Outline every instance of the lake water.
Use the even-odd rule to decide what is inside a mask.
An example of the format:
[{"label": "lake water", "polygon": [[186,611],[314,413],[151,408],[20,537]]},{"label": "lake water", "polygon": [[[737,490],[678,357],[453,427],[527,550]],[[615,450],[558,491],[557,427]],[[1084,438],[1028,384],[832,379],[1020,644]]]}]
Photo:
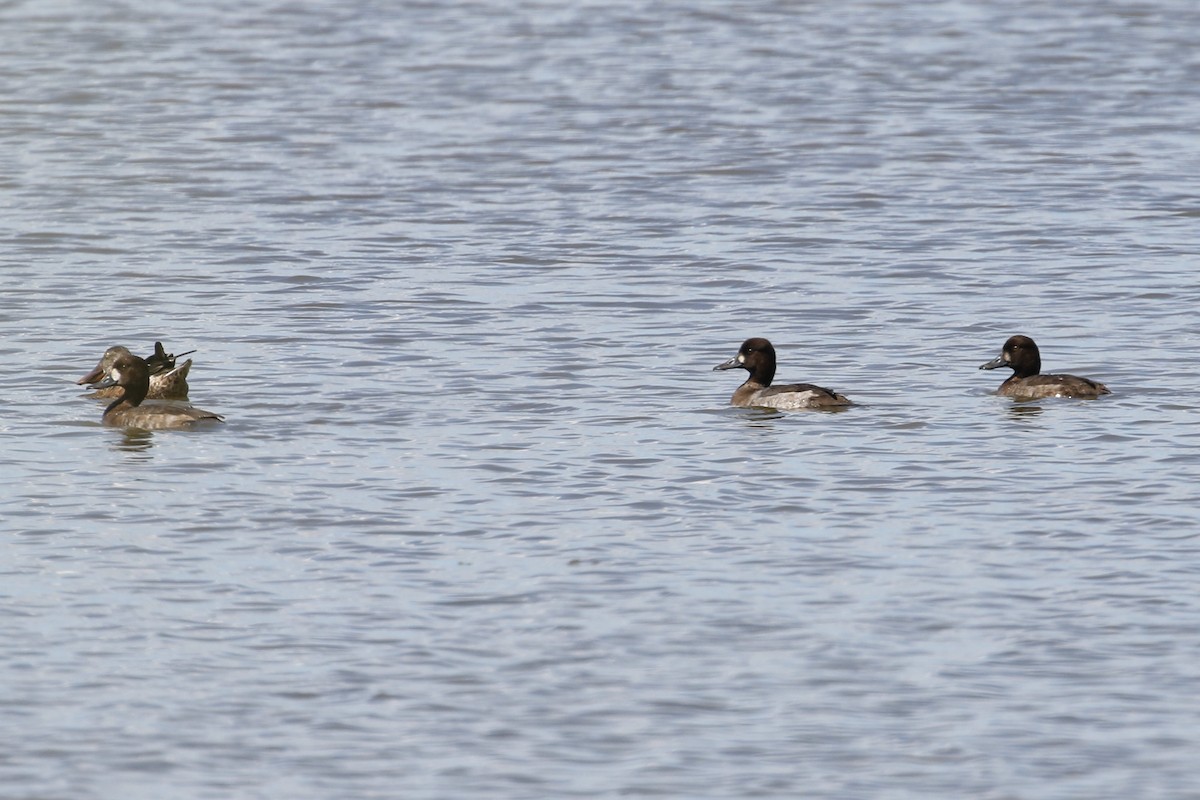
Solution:
[{"label": "lake water", "polygon": [[[1200,407],[1197,402],[1200,288],[1200,6],[1189,0],[1041,2],[800,2],[90,3],[0,4],[0,311],[3,571],[0,577],[0,796],[7,800],[726,798],[1200,798]],[[99,425],[102,406],[72,384],[113,343],[146,355],[156,339],[193,357],[191,401],[228,419],[202,432],[124,432]],[[744,373],[710,371],[755,334],[776,343],[782,378],[830,385],[857,402],[845,413],[774,413],[726,405]],[[1111,398],[1017,404],[991,394],[1005,375],[977,370],[1015,332],[1037,339],[1045,367],[1105,381]]]}]

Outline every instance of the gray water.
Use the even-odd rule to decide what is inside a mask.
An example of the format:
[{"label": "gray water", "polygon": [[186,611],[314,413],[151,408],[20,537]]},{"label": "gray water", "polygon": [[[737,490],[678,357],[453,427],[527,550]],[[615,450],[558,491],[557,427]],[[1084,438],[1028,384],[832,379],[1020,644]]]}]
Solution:
[{"label": "gray water", "polygon": [[[0,312],[3,571],[0,584],[0,798],[30,800],[245,798],[1198,798],[1200,729],[1200,410],[1196,400],[1200,294],[1200,7],[1191,1],[813,2],[80,3],[0,4]],[[101,406],[72,385],[112,343],[148,354],[155,340],[194,353],[191,401],[228,417],[215,430],[144,433],[101,427]],[[857,401],[845,413],[776,413],[727,407],[740,376],[710,370],[753,334],[775,341],[782,379],[820,382]],[[1046,369],[1094,377],[1114,390],[1106,399],[1018,404],[991,394],[1005,375],[977,370],[1015,332],[1038,340]]]}]

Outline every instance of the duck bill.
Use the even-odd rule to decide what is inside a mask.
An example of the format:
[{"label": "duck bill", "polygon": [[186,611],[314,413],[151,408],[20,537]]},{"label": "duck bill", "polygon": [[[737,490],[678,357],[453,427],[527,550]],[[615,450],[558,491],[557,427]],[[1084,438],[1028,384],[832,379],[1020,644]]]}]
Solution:
[{"label": "duck bill", "polygon": [[713,371],[725,370],[742,367],[743,365],[739,360],[738,356],[734,356],[734,357],[725,362],[713,367]]},{"label": "duck bill", "polygon": [[1007,366],[1007,362],[1004,361],[1003,354],[986,363],[980,365],[979,369],[984,370],[991,370],[1000,367]]},{"label": "duck bill", "polygon": [[110,377],[108,377],[97,383],[92,383],[90,388],[97,390],[111,387],[117,385],[117,381]]},{"label": "duck bill", "polygon": [[97,365],[97,367],[77,381],[77,385],[94,384],[104,378],[104,371],[102,365]]}]

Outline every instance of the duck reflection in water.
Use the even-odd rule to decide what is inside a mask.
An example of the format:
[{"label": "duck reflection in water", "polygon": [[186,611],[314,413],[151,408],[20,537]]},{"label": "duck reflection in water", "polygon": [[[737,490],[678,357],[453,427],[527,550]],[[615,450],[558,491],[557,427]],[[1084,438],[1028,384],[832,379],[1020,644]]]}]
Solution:
[{"label": "duck reflection in water", "polygon": [[1035,403],[1025,402],[1016,402],[1006,408],[1007,413],[1017,419],[1027,419],[1039,416],[1043,414],[1044,410],[1043,406]]},{"label": "duck reflection in water", "polygon": [[139,460],[148,460],[150,456],[149,451],[154,444],[152,431],[138,428],[126,428],[121,431],[121,439],[114,444],[114,449],[133,454],[144,454],[136,458]]},{"label": "duck reflection in water", "polygon": [[121,396],[106,408],[102,421],[109,426],[150,430],[177,429],[189,428],[200,423],[220,422],[223,418],[219,415],[187,405],[172,403],[144,403],[150,384],[149,368],[144,360],[131,354],[122,354],[117,357],[109,368],[107,379],[96,385],[100,389],[118,385],[123,390]]}]

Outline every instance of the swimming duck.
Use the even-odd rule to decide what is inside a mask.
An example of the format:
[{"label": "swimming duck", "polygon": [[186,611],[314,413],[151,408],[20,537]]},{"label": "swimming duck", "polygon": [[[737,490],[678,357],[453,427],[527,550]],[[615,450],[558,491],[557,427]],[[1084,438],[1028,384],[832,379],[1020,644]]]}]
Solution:
[{"label": "swimming duck", "polygon": [[742,368],[750,372],[750,376],[734,393],[731,399],[731,405],[742,407],[766,407],[782,410],[815,409],[828,409],[844,407],[852,403],[847,398],[831,390],[811,384],[794,384],[771,386],[776,370],[776,354],[772,345],[766,338],[749,338],[742,344],[736,356],[725,362],[714,367],[714,371]]},{"label": "swimming duck", "polygon": [[[161,342],[155,341],[155,353],[144,360],[150,374],[150,384],[147,399],[187,399],[189,387],[186,379],[192,364],[191,358],[176,368],[176,359],[196,351],[188,351],[177,356],[165,352]],[[109,347],[93,370],[77,381],[78,385],[90,384],[94,390],[97,383],[103,381],[109,370],[119,357],[132,354],[127,348],[120,346]],[[121,396],[121,391],[116,385],[95,391],[89,396],[96,398],[112,398]]]},{"label": "swimming duck", "polygon": [[1000,395],[1025,399],[1035,399],[1051,397],[1062,397],[1092,399],[1111,393],[1105,385],[1089,379],[1065,374],[1040,374],[1040,355],[1037,345],[1030,337],[1015,334],[1006,341],[999,356],[978,368],[988,370],[1004,366],[1013,369],[1014,373],[1001,384],[996,393]]},{"label": "swimming duck", "polygon": [[188,427],[195,423],[206,421],[220,421],[224,418],[219,415],[190,406],[173,404],[154,404],[142,405],[149,389],[150,377],[146,361],[131,354],[120,354],[108,369],[108,378],[96,385],[99,389],[114,386],[122,387],[122,395],[105,409],[102,420],[105,425],[153,430]]}]

